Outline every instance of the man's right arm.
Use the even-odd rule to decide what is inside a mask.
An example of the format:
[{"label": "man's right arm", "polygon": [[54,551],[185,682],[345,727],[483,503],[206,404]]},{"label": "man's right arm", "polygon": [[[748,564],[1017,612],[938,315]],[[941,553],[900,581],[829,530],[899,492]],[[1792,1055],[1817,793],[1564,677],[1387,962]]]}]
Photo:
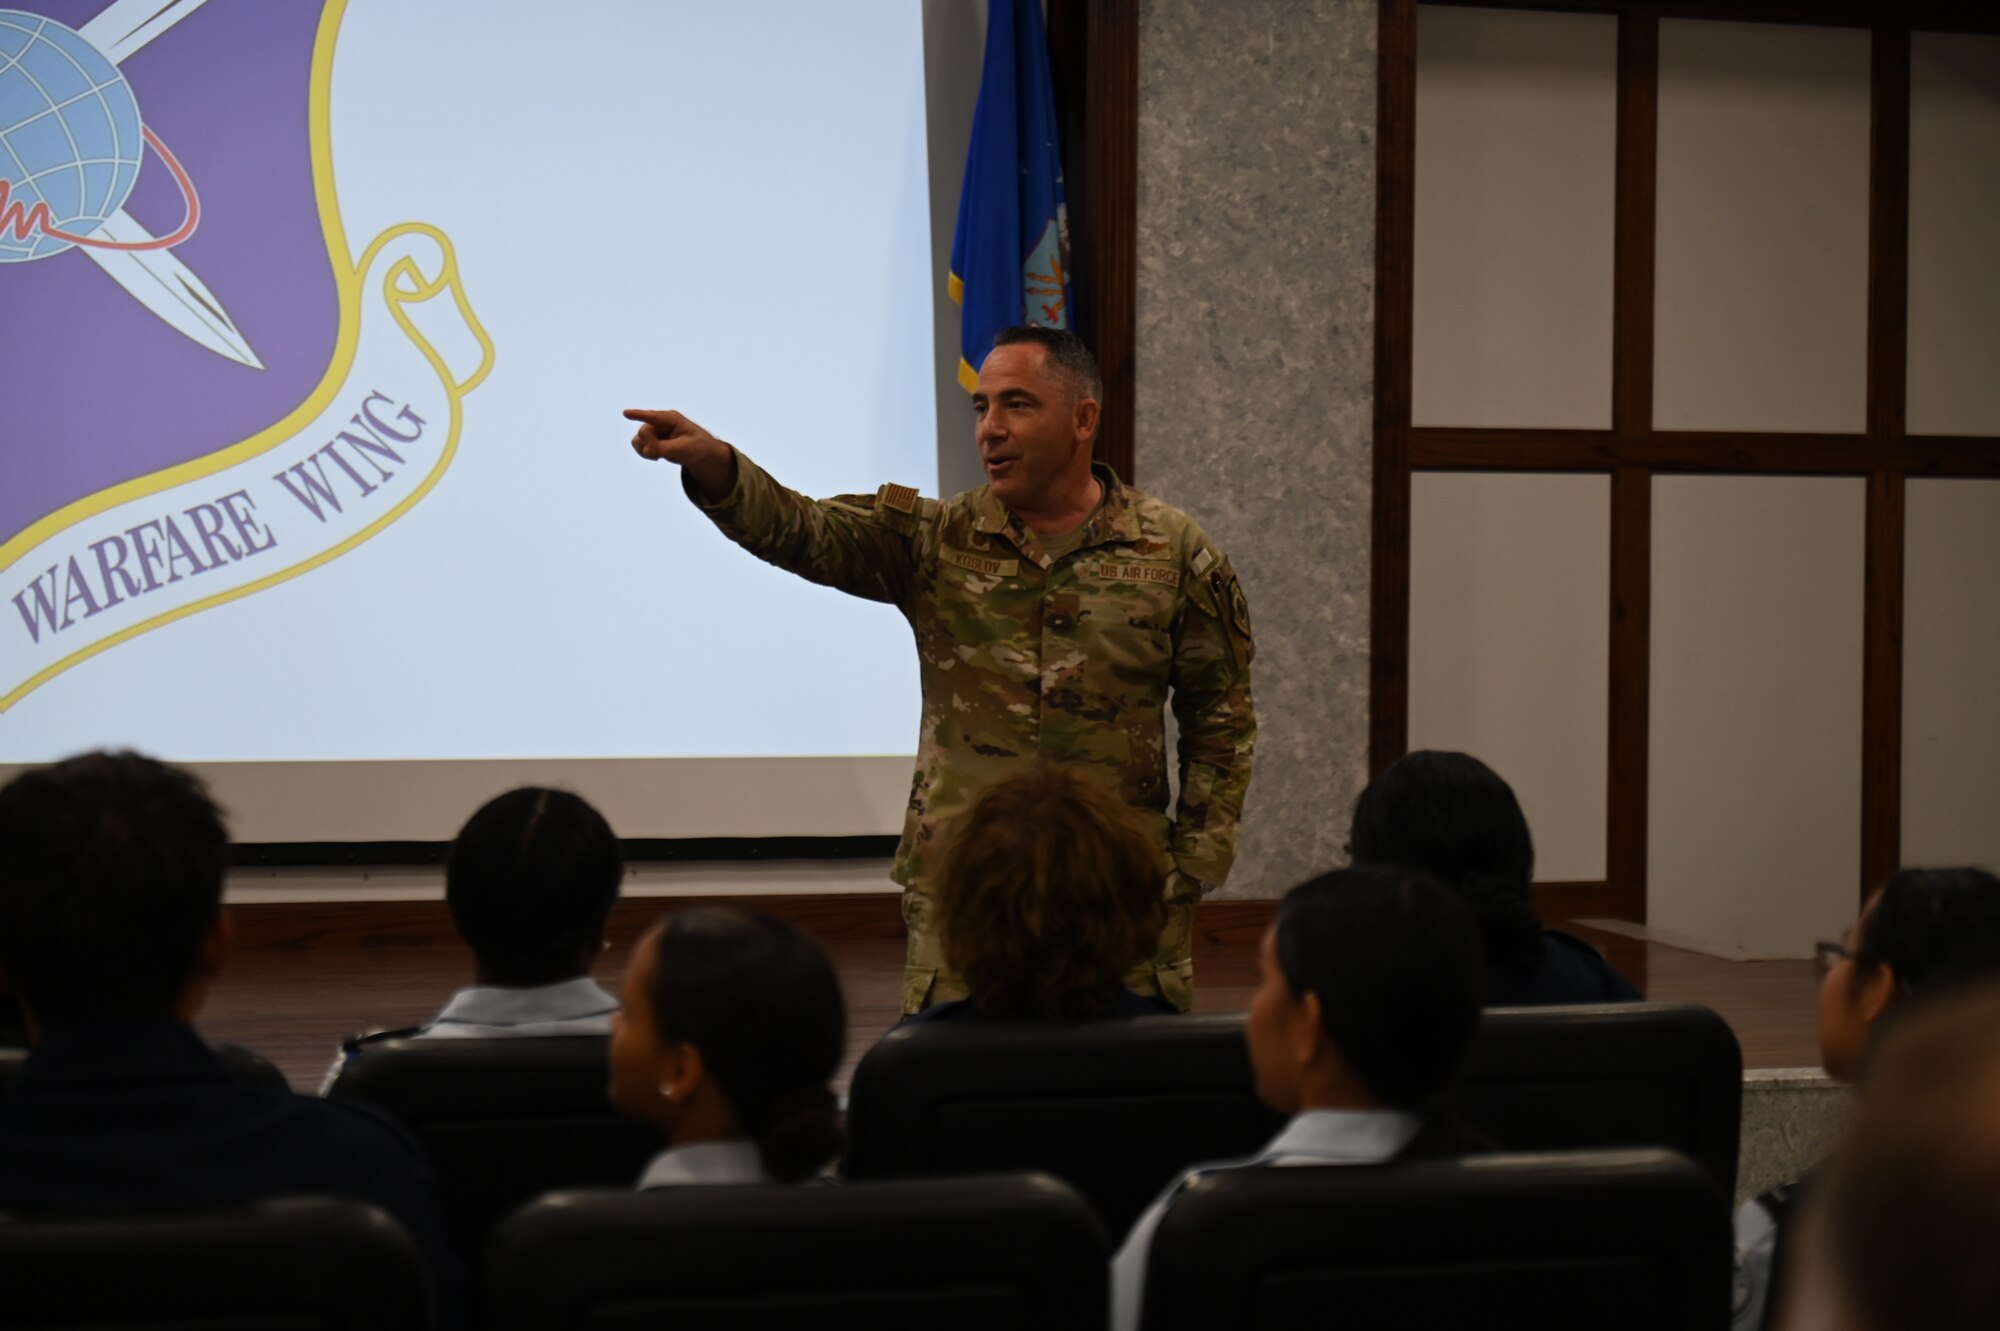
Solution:
[{"label": "man's right arm", "polygon": [[643,458],[673,461],[681,467],[686,492],[723,533],[758,557],[809,580],[868,599],[901,605],[906,601],[915,554],[917,500],[911,492],[907,508],[891,503],[890,486],[877,496],[853,495],[818,501],[781,486],[754,463],[677,412],[627,410],[625,416],[641,424],[631,444]]}]

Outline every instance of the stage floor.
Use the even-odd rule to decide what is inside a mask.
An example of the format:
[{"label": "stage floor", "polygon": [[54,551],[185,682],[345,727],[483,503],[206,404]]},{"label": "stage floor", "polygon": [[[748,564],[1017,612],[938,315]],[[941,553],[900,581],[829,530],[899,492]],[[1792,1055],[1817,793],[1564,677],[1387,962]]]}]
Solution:
[{"label": "stage floor", "polygon": [[[441,902],[246,905],[233,908],[239,942],[198,1023],[209,1038],[246,1044],[275,1061],[298,1090],[314,1090],[342,1038],[355,1032],[421,1024],[470,978],[470,957],[452,933]],[[1737,1032],[1746,1068],[1817,1067],[1815,984],[1810,961],[1735,962],[1573,925],[1653,1000],[1702,1002],[1718,1011]],[[839,1078],[843,1092],[854,1062],[896,1019],[903,943],[893,896],[788,897],[754,903],[790,918],[822,940],[840,973],[849,1009],[848,1053]],[[1217,902],[1202,907],[1195,950],[1197,1011],[1243,1012],[1256,988],[1256,946],[1271,903]],[[598,977],[614,991],[633,940],[661,911],[687,902],[630,898],[619,905]]]}]

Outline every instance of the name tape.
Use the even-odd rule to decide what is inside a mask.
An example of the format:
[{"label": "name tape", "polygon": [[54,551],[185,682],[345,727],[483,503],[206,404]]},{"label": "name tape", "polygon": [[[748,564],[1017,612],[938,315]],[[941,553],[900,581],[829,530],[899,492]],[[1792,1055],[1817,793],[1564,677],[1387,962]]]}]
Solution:
[{"label": "name tape", "polygon": [[1018,571],[1019,561],[1015,559],[993,559],[964,552],[946,547],[941,552],[941,558],[946,562],[976,573],[995,576],[1014,576]]}]

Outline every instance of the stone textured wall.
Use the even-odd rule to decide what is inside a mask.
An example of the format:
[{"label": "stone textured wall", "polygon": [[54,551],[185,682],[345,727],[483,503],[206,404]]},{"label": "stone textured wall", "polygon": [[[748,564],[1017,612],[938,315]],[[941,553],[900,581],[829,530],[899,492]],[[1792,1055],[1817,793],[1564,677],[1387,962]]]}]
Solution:
[{"label": "stone textured wall", "polygon": [[1749,1069],[1744,1073],[1739,1168],[1735,1202],[1741,1202],[1799,1178],[1831,1154],[1852,1115],[1853,1090],[1816,1068]]},{"label": "stone textured wall", "polygon": [[1261,731],[1240,856],[1223,896],[1274,897],[1302,878],[1342,862],[1346,819],[1366,770],[1377,7],[1373,0],[1150,0],[1141,8],[1136,465],[1139,486],[1192,512],[1235,562],[1250,603],[1259,652],[1254,677]]}]

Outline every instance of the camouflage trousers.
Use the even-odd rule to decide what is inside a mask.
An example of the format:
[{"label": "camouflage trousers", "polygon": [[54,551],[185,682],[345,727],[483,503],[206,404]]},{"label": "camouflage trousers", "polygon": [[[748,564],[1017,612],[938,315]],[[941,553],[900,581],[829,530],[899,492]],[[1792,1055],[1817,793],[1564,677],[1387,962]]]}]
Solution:
[{"label": "camouflage trousers", "polygon": [[[904,888],[901,908],[907,931],[907,949],[901,1000],[902,1014],[913,1014],[932,1004],[965,998],[970,994],[962,978],[946,965],[935,920],[935,901],[931,895],[915,888]],[[1192,931],[1195,899],[1170,900],[1168,918],[1155,955],[1128,974],[1124,984],[1141,995],[1165,998],[1181,1011],[1190,1010],[1193,997]]]}]

